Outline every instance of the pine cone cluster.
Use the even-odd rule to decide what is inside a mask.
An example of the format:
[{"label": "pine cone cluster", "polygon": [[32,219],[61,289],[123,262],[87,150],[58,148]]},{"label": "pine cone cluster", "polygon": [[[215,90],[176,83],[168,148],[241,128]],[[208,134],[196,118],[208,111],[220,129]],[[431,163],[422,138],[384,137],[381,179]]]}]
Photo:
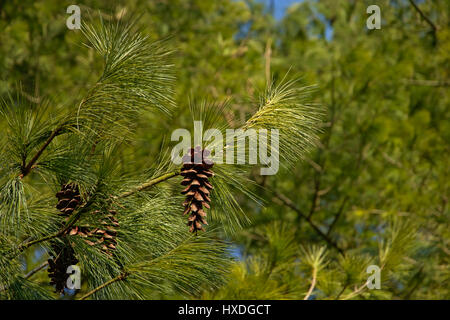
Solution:
[{"label": "pine cone cluster", "polygon": [[[114,210],[108,210],[108,214],[104,215],[98,209],[92,213],[97,215],[102,227],[80,226],[74,226],[65,232],[65,235],[84,237],[85,242],[92,246],[99,246],[102,251],[111,256],[113,251],[116,247],[117,243],[116,239],[119,223],[115,215],[118,213]],[[56,244],[52,245],[52,258],[47,260],[49,264],[48,273],[51,280],[49,283],[55,286],[55,292],[63,293],[67,280],[70,275],[66,273],[69,266],[78,263],[72,245],[67,241],[63,244]],[[77,184],[64,184],[61,189],[56,195],[58,202],[56,208],[60,210],[60,215],[68,218],[81,204],[81,196]]]},{"label": "pine cone cluster", "polygon": [[[66,231],[66,233],[72,236],[77,235],[87,239],[84,240],[91,246],[98,245],[102,251],[109,255],[113,255],[111,251],[116,248],[117,240],[116,242],[117,229],[119,226],[118,220],[115,216],[117,212],[110,209],[108,215],[102,215],[99,219],[102,226],[101,228],[95,228],[88,226],[75,226]],[[60,210],[61,215],[68,217],[81,205],[81,198],[77,184],[64,184],[61,189],[56,195],[59,201],[56,208]],[[101,212],[97,210],[92,213],[100,216]]]},{"label": "pine cone cluster", "polygon": [[67,280],[69,278],[70,274],[67,273],[67,269],[70,265],[74,265],[78,263],[78,261],[75,256],[75,252],[70,244],[63,245],[57,244],[52,246],[54,252],[52,258],[48,259],[49,266],[48,271],[48,275],[50,279],[50,284],[55,286],[55,293],[63,293],[66,286]]},{"label": "pine cone cluster", "polygon": [[210,208],[210,190],[214,188],[209,181],[208,178],[213,176],[215,174],[210,170],[214,164],[206,158],[211,154],[208,150],[203,150],[199,146],[189,150],[189,152],[183,158],[183,166],[180,175],[184,177],[181,183],[182,186],[187,186],[181,193],[185,195],[186,199],[183,204],[185,208],[183,215],[189,215],[188,220],[189,231],[197,234],[197,231],[204,230],[202,225],[207,225],[206,216],[204,208]]},{"label": "pine cone cluster", "polygon": [[59,192],[56,193],[56,197],[58,198],[58,203],[56,208],[60,210],[62,216],[68,217],[72,214],[74,210],[80,206],[81,202],[81,197],[78,186],[74,184],[64,184]]},{"label": "pine cone cluster", "polygon": [[[67,274],[67,269],[70,265],[74,265],[78,263],[72,245],[67,241],[63,244],[60,243],[52,244],[52,258],[48,259],[49,266],[48,271],[48,275],[50,279],[50,284],[55,286],[55,293],[63,293],[69,274]],[[81,204],[81,197],[78,186],[75,184],[64,184],[56,194],[58,201],[56,208],[60,211],[60,215],[66,217],[66,221],[71,215]]]},{"label": "pine cone cluster", "polygon": [[[101,223],[103,227],[94,228],[87,226],[76,226],[72,228],[68,233],[70,235],[76,235],[80,236],[84,238],[86,243],[92,246],[99,246],[102,251],[111,256],[112,254],[112,250],[116,249],[117,242],[116,238],[119,225],[117,218],[114,216],[118,213],[113,210],[109,210],[108,214],[100,218]],[[93,212],[93,214],[99,215],[102,213],[98,210]]]}]

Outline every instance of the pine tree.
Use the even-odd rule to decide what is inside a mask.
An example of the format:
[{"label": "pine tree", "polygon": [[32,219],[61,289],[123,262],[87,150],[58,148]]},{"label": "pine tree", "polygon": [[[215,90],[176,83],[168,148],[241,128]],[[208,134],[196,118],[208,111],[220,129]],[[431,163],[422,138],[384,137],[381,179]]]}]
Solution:
[{"label": "pine tree", "polygon": [[[101,77],[86,93],[75,108],[48,116],[45,108],[31,109],[19,96],[2,101],[1,113],[7,126],[2,136],[2,157],[0,198],[1,254],[1,296],[8,299],[37,298],[55,298],[52,292],[76,297],[101,299],[144,298],[182,294],[193,296],[220,286],[233,263],[228,244],[217,236],[222,232],[229,234],[249,222],[234,195],[243,193],[258,202],[258,198],[249,190],[249,165],[216,164],[208,159],[209,151],[203,146],[197,146],[187,154],[181,167],[174,165],[163,148],[160,162],[142,174],[125,174],[120,171],[122,148],[132,141],[135,121],[146,111],[158,118],[161,113],[169,117],[176,106],[172,98],[174,80],[171,53],[164,41],[153,41],[138,31],[133,20],[121,18],[117,21],[84,24],[82,31],[87,40],[89,50],[94,50],[102,57],[104,65]],[[296,89],[296,81],[282,80],[279,85],[272,84],[261,98],[258,111],[242,125],[237,140],[243,140],[248,129],[279,129],[281,133],[281,152],[291,161],[313,147],[320,118],[315,109],[304,104],[305,89]],[[228,103],[201,103],[192,105],[193,118],[204,121],[206,127],[227,129],[221,114]],[[37,247],[42,248],[41,255],[48,256],[48,261],[28,274],[23,274],[20,265],[21,255]],[[68,278],[67,267],[75,264],[81,267],[83,287],[75,292],[65,289]],[[47,285],[39,286],[28,278],[48,267]],[[184,208],[189,231],[185,227],[180,191],[185,197]],[[212,227],[204,228],[207,223],[205,209],[209,209]],[[199,164],[190,162],[199,152],[203,161]]]},{"label": "pine tree", "polygon": [[[261,1],[198,0],[140,1],[114,4],[115,13],[93,12],[92,17],[103,17],[109,23],[84,25],[84,32],[68,31],[61,16],[61,1],[47,0],[45,10],[33,0],[13,0],[0,3],[0,94],[0,194],[0,299],[62,298],[66,299],[139,298],[291,299],[448,299],[448,186],[449,96],[448,92],[449,2],[441,1],[380,0],[382,30],[366,30],[367,8],[373,2],[340,0],[306,0],[292,5],[281,19],[273,17]],[[278,128],[286,140],[280,145],[283,164],[276,176],[261,177],[257,166],[213,164],[206,211],[201,231],[189,233],[191,213],[184,215],[186,195],[181,193],[188,185],[181,173],[183,167],[170,164],[166,142],[172,129],[191,127],[193,120],[202,120],[206,128]],[[81,268],[82,290],[64,290],[62,296],[49,276],[60,269],[50,268],[48,259],[63,264],[73,258]],[[65,186],[77,186],[80,197],[71,215],[63,216],[68,203],[54,196]],[[369,289],[367,268],[373,264],[381,269],[381,290]],[[130,26],[120,18],[121,13],[134,10],[143,14],[142,22]],[[307,84],[320,84],[314,93],[289,79],[298,72]],[[91,8],[111,7],[110,0],[90,1]],[[309,102],[316,101],[326,106],[326,112]],[[168,48],[177,49],[176,60]],[[150,33],[155,40],[144,39]],[[66,259],[58,259],[64,251]]]}]

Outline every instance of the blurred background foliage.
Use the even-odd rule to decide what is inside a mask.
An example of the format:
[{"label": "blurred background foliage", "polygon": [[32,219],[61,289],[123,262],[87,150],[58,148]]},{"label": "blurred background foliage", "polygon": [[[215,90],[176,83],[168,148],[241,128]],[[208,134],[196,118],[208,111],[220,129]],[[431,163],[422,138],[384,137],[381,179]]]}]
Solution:
[{"label": "blurred background foliage", "polygon": [[[250,225],[231,236],[234,254],[237,258],[227,283],[219,289],[196,297],[216,299],[390,298],[395,299],[449,299],[449,197],[450,85],[450,3],[446,1],[420,1],[394,0],[359,1],[351,0],[291,1],[282,16],[273,14],[285,1],[227,0],[131,0],[127,1],[79,0],[83,19],[100,15],[106,20],[120,19],[121,13],[133,13],[140,17],[138,27],[155,39],[166,39],[173,50],[177,76],[175,92],[178,107],[170,121],[148,111],[138,121],[138,134],[122,151],[122,173],[138,172],[158,162],[161,148],[174,129],[189,126],[189,102],[208,98],[219,101],[230,99],[231,108],[222,115],[232,127],[242,123],[257,109],[250,99],[272,79],[279,79],[289,70],[289,76],[301,75],[304,84],[318,84],[312,100],[327,109],[319,147],[294,167],[282,169],[276,176],[259,176],[256,169],[252,177],[261,187],[253,190],[265,200],[263,208],[237,195],[251,220]],[[92,51],[83,46],[81,32],[67,30],[65,9],[74,1],[46,0],[7,0],[0,3],[0,97],[22,95],[35,109],[45,101],[51,113],[74,105],[98,77],[102,65]],[[380,290],[365,290],[366,268],[370,263],[382,266],[383,279]],[[368,30],[366,8],[372,4],[381,6],[381,30]],[[24,262],[25,273],[42,263],[42,255],[35,251],[29,251]],[[33,276],[45,278],[45,272]]]}]

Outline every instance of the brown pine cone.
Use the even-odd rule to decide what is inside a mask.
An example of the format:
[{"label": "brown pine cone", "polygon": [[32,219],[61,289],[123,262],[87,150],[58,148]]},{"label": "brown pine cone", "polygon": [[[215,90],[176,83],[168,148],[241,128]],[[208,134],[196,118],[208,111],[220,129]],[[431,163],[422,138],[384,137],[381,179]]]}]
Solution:
[{"label": "brown pine cone", "polygon": [[189,231],[197,233],[198,230],[204,230],[202,225],[207,225],[205,208],[210,208],[210,190],[214,188],[207,179],[215,174],[210,170],[214,164],[206,158],[211,154],[208,150],[203,150],[198,145],[195,149],[190,149],[188,154],[183,157],[183,166],[180,175],[185,177],[184,178],[180,185],[187,186],[181,193],[187,196],[183,204],[185,208],[183,215],[189,215],[188,220]]},{"label": "brown pine cone", "polygon": [[[52,258],[48,259],[49,266],[48,273],[50,280],[50,284],[55,286],[55,292],[60,293],[64,293],[64,290],[69,274],[66,273],[69,266],[78,263],[72,245],[68,242],[66,240],[64,244],[58,243],[52,244]],[[66,217],[66,219],[81,205],[81,198],[78,186],[74,184],[64,184],[59,192],[55,193],[58,200],[56,207],[60,212],[60,215]]]},{"label": "brown pine cone", "polygon": [[78,186],[74,184],[64,184],[59,192],[56,193],[56,197],[59,199],[58,203],[56,207],[61,213],[61,215],[67,217],[71,215],[75,209],[79,207],[81,203],[81,198]]},{"label": "brown pine cone", "polygon": [[55,286],[55,293],[64,293],[64,289],[66,286],[66,282],[70,275],[67,273],[67,269],[70,265],[74,265],[78,263],[78,261],[75,256],[75,253],[71,245],[68,243],[66,244],[54,244],[52,247],[53,253],[52,258],[48,259],[49,266],[48,271],[48,275],[50,279],[50,284]]},{"label": "brown pine cone", "polygon": [[[92,246],[99,246],[102,251],[111,256],[112,254],[112,250],[116,249],[117,242],[116,238],[119,225],[117,218],[114,216],[118,213],[113,210],[109,210],[109,213],[105,216],[100,218],[101,224],[104,226],[95,228],[87,226],[76,226],[72,228],[67,233],[72,236],[76,235],[80,236],[84,238],[86,243]],[[93,214],[101,215],[100,211],[93,211]]]}]

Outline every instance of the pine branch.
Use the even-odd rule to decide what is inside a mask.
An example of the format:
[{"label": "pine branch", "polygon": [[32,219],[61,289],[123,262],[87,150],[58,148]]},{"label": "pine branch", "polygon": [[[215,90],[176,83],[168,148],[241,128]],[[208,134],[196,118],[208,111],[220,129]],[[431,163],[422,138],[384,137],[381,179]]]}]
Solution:
[{"label": "pine branch", "polygon": [[[390,236],[388,238],[386,242],[381,242],[380,246],[379,259],[380,274],[385,275],[396,268],[401,262],[406,254],[411,250],[416,229],[408,222],[399,222],[398,220],[394,220],[389,229]],[[367,289],[370,279],[368,279],[364,284],[359,287],[356,287],[353,292],[350,293],[343,297],[342,300],[348,300],[362,293]]]},{"label": "pine branch", "polygon": [[[352,292],[346,296],[341,299],[343,300],[348,300],[358,295],[364,291],[366,289],[369,282],[369,280],[367,280],[361,287],[357,288]],[[383,268],[379,269],[382,270],[382,269]]]},{"label": "pine branch", "polygon": [[112,284],[118,281],[121,281],[125,279],[129,276],[130,273],[128,272],[122,272],[116,277],[106,282],[92,290],[87,293],[78,299],[79,300],[84,300],[95,293]]},{"label": "pine branch", "polygon": [[432,29],[434,35],[434,37],[437,30],[437,28],[436,26],[423,12],[415,3],[413,0],[409,0],[409,1],[414,8]]},{"label": "pine branch", "polygon": [[422,274],[424,266],[422,265],[419,270],[415,273],[411,279],[410,278],[409,284],[416,282],[412,287],[406,294],[403,298],[403,299],[408,300],[410,300],[411,295],[414,293],[419,286],[423,280]]},{"label": "pine branch", "polygon": [[[64,227],[60,230],[50,235],[21,244],[18,248],[18,251],[21,252],[30,247],[36,244],[56,238],[61,236],[73,226],[80,217],[83,212],[83,207],[75,213]],[[165,174],[153,179],[148,182],[143,184],[131,191],[125,192],[116,198],[124,198],[129,196],[137,192],[148,189],[157,184],[178,175],[180,171],[176,170]]]},{"label": "pine branch", "polygon": [[314,289],[316,284],[317,278],[317,267],[314,267],[312,277],[312,282],[310,287],[308,291],[306,297],[305,295],[304,300],[308,300]]},{"label": "pine branch", "polygon": [[167,49],[164,41],[153,41],[147,36],[136,30],[136,21],[125,19],[115,22],[105,22],[101,19],[101,26],[97,28],[91,24],[83,24],[81,30],[88,41],[87,46],[93,49],[103,57],[104,65],[103,73],[94,90],[91,90],[89,96],[78,109],[77,117],[83,120],[94,132],[113,138],[123,138],[123,134],[132,128],[136,118],[142,110],[158,110],[166,114],[170,114],[171,110],[175,105],[173,98],[173,83],[175,79],[171,59],[172,51]]},{"label": "pine branch", "polygon": [[34,240],[19,245],[18,249],[19,253],[30,247],[36,244],[56,238],[61,236],[65,234],[76,222],[80,217],[83,211],[82,209],[81,209],[71,216],[70,220],[68,222],[63,228],[56,232],[50,235]]},{"label": "pine branch", "polygon": [[48,261],[45,261],[45,262],[32,270],[25,275],[24,278],[27,279],[29,278],[36,273],[43,269],[48,265]]},{"label": "pine branch", "polygon": [[101,284],[81,297],[80,300],[83,300],[114,283],[127,279],[132,274],[134,279],[130,279],[130,282],[138,280],[140,284],[156,289],[160,288],[160,281],[170,281],[175,289],[190,294],[194,292],[198,293],[201,286],[204,290],[206,282],[210,282],[212,287],[216,288],[223,283],[223,278],[229,271],[230,264],[232,260],[227,252],[228,248],[227,244],[214,238],[201,236],[193,236],[191,235],[158,256],[144,255],[139,256],[141,261],[137,261],[133,264],[123,267],[119,275]]},{"label": "pine branch", "polygon": [[348,194],[344,199],[338,211],[335,215],[333,220],[327,231],[326,235],[329,236],[332,230],[336,224],[340,217],[347,202],[349,197],[348,198]]},{"label": "pine branch", "polygon": [[305,297],[304,296],[304,300],[308,300],[310,297],[316,285],[317,281],[317,275],[320,270],[325,267],[327,263],[325,259],[326,255],[325,247],[309,246],[311,247],[301,247],[304,254],[303,261],[312,268],[312,279],[311,284]]},{"label": "pine branch", "polygon": [[22,170],[22,172],[19,178],[23,178],[29,174],[33,168],[38,159],[53,140],[60,133],[62,129],[62,126],[59,126],[52,132],[50,136],[45,142],[35,155]]},{"label": "pine branch", "polygon": [[319,229],[312,221],[312,220],[299,209],[297,207],[290,199],[283,195],[279,193],[275,192],[275,196],[277,200],[278,199],[285,205],[293,210],[308,222],[311,227],[328,243],[334,248],[342,255],[345,256],[345,254],[344,250],[339,247],[335,242]]},{"label": "pine branch", "polygon": [[310,210],[308,216],[309,220],[317,209],[317,205],[319,201],[320,197],[319,196],[320,185],[321,179],[320,181],[321,174],[319,173],[318,172],[315,176],[315,182],[314,193],[312,197]]},{"label": "pine branch", "polygon": [[167,180],[178,175],[179,175],[180,171],[179,169],[175,170],[175,171],[167,173],[159,177],[153,179],[141,185],[130,191],[121,194],[116,198],[124,198],[132,195],[136,193],[147,189],[159,183]]},{"label": "pine branch", "polygon": [[335,299],[335,300],[339,300],[340,297],[347,288],[348,284],[346,283],[342,288],[338,294],[337,295]]},{"label": "pine branch", "polygon": [[320,126],[323,116],[323,109],[319,105],[311,104],[309,100],[315,86],[297,87],[296,84],[299,80],[287,80],[287,73],[278,84],[272,83],[267,87],[259,102],[259,110],[252,115],[241,128],[244,132],[250,129],[261,130],[261,129],[278,130],[280,138],[279,145],[279,150],[274,150],[266,143],[267,147],[273,152],[277,152],[279,157],[285,161],[284,165],[296,163],[300,159],[304,159],[308,152],[319,143],[318,133],[321,131]]}]

